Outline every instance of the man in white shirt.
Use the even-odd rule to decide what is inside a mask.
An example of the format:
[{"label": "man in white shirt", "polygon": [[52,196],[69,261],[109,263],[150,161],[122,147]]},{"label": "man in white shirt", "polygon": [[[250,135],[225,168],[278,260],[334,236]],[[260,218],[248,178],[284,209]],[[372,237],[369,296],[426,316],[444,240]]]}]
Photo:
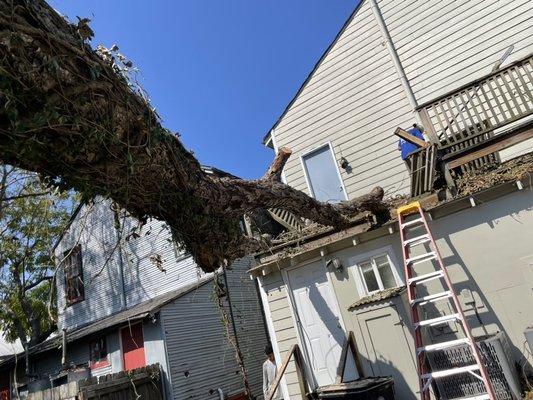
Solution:
[{"label": "man in white shirt", "polygon": [[[263,389],[264,397],[266,400],[269,394],[269,389],[275,381],[277,373],[277,369],[274,356],[272,346],[268,344],[265,349],[265,354],[267,355],[267,359],[263,364],[262,371],[263,369]],[[281,393],[281,390],[278,385],[278,388],[272,398],[274,400],[283,400],[283,397]]]}]

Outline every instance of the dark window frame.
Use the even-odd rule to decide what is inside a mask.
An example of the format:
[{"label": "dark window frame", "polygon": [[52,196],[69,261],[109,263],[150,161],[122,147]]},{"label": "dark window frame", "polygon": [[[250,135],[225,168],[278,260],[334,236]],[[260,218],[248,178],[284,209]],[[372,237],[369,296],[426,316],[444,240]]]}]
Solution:
[{"label": "dark window frame", "polygon": [[93,369],[101,368],[110,365],[108,356],[109,354],[107,348],[107,339],[105,335],[94,340],[90,341],[89,345],[90,363],[90,368]]},{"label": "dark window frame", "polygon": [[65,260],[64,261],[64,268],[65,296],[68,307],[69,306],[85,300],[85,294],[83,276],[83,269],[81,245],[78,244],[64,253]]}]

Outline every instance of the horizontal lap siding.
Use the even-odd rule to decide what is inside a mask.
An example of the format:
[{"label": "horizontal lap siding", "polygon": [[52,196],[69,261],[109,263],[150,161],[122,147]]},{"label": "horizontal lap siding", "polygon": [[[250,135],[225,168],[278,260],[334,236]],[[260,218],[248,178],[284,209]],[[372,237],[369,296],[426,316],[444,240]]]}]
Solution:
[{"label": "horizontal lap siding", "polygon": [[[141,237],[129,239],[123,249],[125,285],[128,306],[133,305],[184,286],[194,282],[202,275],[191,257],[179,253],[172,239],[172,235],[167,227],[163,222],[152,219],[139,229],[135,230]],[[125,224],[125,235],[131,233],[131,229],[138,227],[138,222],[133,219],[128,219]],[[159,270],[154,260],[160,258],[162,263]]]},{"label": "horizontal lap siding", "polygon": [[419,103],[427,102],[445,93],[491,72],[493,65],[503,54],[510,45],[514,45],[514,51],[505,63],[511,62],[533,52],[533,44],[531,40],[533,33],[533,6],[530,0],[513,0],[505,2],[494,0],[473,0],[466,2],[443,2],[439,0],[423,1],[413,1],[400,8],[396,2],[381,0],[379,4],[408,78]]},{"label": "horizontal lap siding", "polygon": [[222,388],[226,393],[242,389],[243,385],[238,366],[236,363],[233,349],[226,339],[223,325],[220,319],[220,313],[212,298],[213,283],[209,282],[190,293],[166,305],[161,311],[161,316],[165,330],[166,344],[174,399],[184,400],[189,399],[219,399],[217,388]]},{"label": "horizontal lap siding", "polygon": [[[275,333],[275,339],[278,345],[282,362],[285,358],[293,345],[298,343],[298,340],[288,296],[287,290],[280,273],[263,276],[263,288],[267,296],[270,312],[270,317],[272,321]],[[292,399],[300,399],[300,389],[295,366],[294,361],[291,360],[286,371],[285,376],[289,393]]]},{"label": "horizontal lap siding", "polygon": [[69,331],[93,321],[115,313],[122,309],[121,280],[119,272],[119,256],[115,249],[117,238],[113,223],[112,214],[107,201],[95,200],[94,205],[83,206],[55,250],[56,259],[61,260],[64,253],[79,243],[81,246],[85,300],[69,306],[66,305],[64,276],[63,268],[58,268],[57,275],[57,298],[59,323],[60,328],[66,327]]},{"label": "horizontal lap siding", "polygon": [[258,396],[262,393],[262,364],[265,358],[264,350],[265,346],[268,341],[265,325],[255,281],[250,279],[248,271],[252,266],[253,258],[247,257],[236,261],[232,264],[231,269],[226,270],[229,291],[239,345],[242,355],[247,374],[248,381],[253,395]]},{"label": "horizontal lap siding", "polygon": [[[398,77],[382,39],[368,2],[365,2],[317,68],[310,79],[276,127],[274,133],[277,147],[287,146],[293,150],[293,155],[287,163],[284,172],[288,184],[309,193],[299,156],[331,140],[337,162],[342,156],[346,157],[352,168],[351,174],[340,170],[349,198],[364,194],[377,185],[383,186],[388,194],[405,193],[408,186],[408,176],[397,150],[397,141],[392,133],[397,126],[407,126],[413,122],[409,104],[403,93]],[[383,162],[382,156],[387,156],[387,161]]]},{"label": "horizontal lap siding", "polygon": [[[70,306],[66,305],[63,268],[58,269],[57,289],[58,296],[57,301],[60,327],[65,327],[70,331],[94,321],[113,314],[147,300],[195,282],[203,275],[190,256],[180,253],[173,242],[171,234],[163,222],[151,219],[140,228],[138,220],[128,217],[120,217],[123,240],[123,246],[117,245],[118,234],[114,225],[114,214],[110,208],[110,201],[96,198],[93,205],[83,206],[60,242],[55,252],[57,260],[61,260],[64,253],[77,244],[81,244],[85,300]],[[154,261],[157,256],[162,262],[160,270]],[[126,304],[123,304],[122,285],[124,284]],[[121,267],[120,262],[122,256],[123,279],[120,272]],[[136,233],[140,237],[134,237],[131,233]]]}]

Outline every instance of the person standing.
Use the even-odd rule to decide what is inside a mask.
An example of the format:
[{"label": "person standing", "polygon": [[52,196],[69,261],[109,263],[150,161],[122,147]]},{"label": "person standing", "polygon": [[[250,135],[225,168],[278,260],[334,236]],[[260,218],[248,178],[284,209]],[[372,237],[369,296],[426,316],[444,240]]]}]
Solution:
[{"label": "person standing", "polygon": [[[264,397],[266,400],[270,393],[269,389],[273,384],[276,378],[277,374],[277,367],[275,361],[273,350],[270,344],[265,347],[265,353],[267,358],[263,364],[262,371],[263,369],[263,391]],[[283,397],[281,393],[281,390],[278,385],[278,388],[272,398],[274,400],[283,400]]]}]

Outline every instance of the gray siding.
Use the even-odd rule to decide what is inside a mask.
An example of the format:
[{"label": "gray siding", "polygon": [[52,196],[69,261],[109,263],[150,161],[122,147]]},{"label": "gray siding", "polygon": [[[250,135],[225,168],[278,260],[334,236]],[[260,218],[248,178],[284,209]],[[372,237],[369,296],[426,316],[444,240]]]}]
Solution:
[{"label": "gray siding", "polygon": [[231,304],[235,321],[235,325],[238,342],[242,353],[249,383],[253,394],[258,395],[262,393],[262,364],[265,359],[264,348],[268,341],[265,325],[255,281],[251,280],[247,271],[252,267],[253,258],[249,257],[235,261],[230,268],[226,271]]},{"label": "gray siding", "polygon": [[[31,355],[30,361],[35,373],[42,378],[55,375],[61,371],[61,348],[56,349],[42,354]],[[122,371],[122,359],[118,331],[114,331],[106,334],[106,339],[109,365],[104,367],[91,370],[91,376],[100,376],[111,373]],[[68,365],[72,365],[80,367],[89,365],[90,355],[90,350],[89,350],[91,339],[87,338],[67,345],[67,355],[66,360]]]},{"label": "gray siding", "polygon": [[217,388],[221,388],[227,393],[242,390],[243,385],[232,347],[228,344],[220,317],[219,311],[211,298],[213,288],[212,283],[208,282],[194,291],[176,300],[162,308],[161,315],[164,325],[172,386],[173,398],[177,400],[196,399],[218,399]]},{"label": "gray siding", "polygon": [[[57,275],[57,301],[60,327],[65,326],[69,331],[122,310],[128,308],[154,297],[197,281],[201,274],[190,256],[179,253],[172,240],[170,232],[162,222],[150,219],[144,227],[138,227],[138,222],[132,218],[119,218],[123,227],[123,241],[117,246],[118,234],[114,225],[114,217],[109,201],[98,198],[93,205],[84,206],[80,211],[56,249],[56,258],[60,260],[65,252],[77,244],[81,244],[83,268],[83,278],[85,286],[85,300],[70,306],[66,306],[63,268],[59,268]],[[161,270],[156,266],[155,259],[161,259]],[[139,236],[135,237],[131,235],[133,228]]]}]

